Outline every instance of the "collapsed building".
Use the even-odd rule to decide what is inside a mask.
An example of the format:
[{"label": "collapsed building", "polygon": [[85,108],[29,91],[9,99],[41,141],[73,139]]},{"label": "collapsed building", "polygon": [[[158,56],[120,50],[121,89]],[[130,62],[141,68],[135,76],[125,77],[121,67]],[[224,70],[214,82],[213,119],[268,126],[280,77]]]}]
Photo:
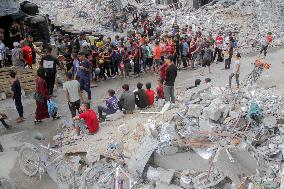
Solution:
[{"label": "collapsed building", "polygon": [[178,103],[174,106],[167,103],[163,106],[157,105],[145,111],[139,111],[129,115],[124,115],[120,112],[108,117],[108,121],[101,125],[102,129],[94,136],[76,136],[70,128],[72,124],[67,121],[60,122],[64,132],[54,137],[54,141],[61,145],[66,161],[70,163],[79,178],[83,177],[83,184],[91,188],[101,180],[107,179],[99,184],[99,188],[107,188],[113,184],[113,179],[107,177],[112,170],[121,165],[135,184],[132,188],[145,189],[174,189],[183,188],[187,189],[194,188],[200,189],[205,188],[278,188],[283,184],[283,135],[284,113],[283,109],[284,101],[283,97],[277,94],[273,87],[264,89],[244,81],[241,91],[233,92],[227,88],[213,86],[209,84],[184,91],[178,95]]}]

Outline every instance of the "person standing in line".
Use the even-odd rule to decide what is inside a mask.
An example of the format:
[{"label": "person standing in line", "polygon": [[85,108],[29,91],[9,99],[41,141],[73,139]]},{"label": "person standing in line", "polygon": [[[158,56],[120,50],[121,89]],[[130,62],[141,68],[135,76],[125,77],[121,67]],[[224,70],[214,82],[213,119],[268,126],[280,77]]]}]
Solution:
[{"label": "person standing in line", "polygon": [[51,55],[52,51],[52,47],[50,46],[48,46],[45,50],[46,55],[42,57],[40,64],[40,66],[44,68],[45,72],[45,81],[48,89],[48,93],[52,98],[53,96],[53,91],[55,83],[57,69],[56,67],[57,65],[61,67],[64,71],[64,69],[59,63],[58,59]]},{"label": "person standing in line", "polygon": [[87,57],[87,52],[79,52],[79,56],[80,65],[79,65],[77,74],[78,80],[80,84],[80,87],[81,91],[85,90],[87,92],[88,96],[88,100],[91,101],[91,97],[90,80],[90,76],[92,69],[91,64],[88,62]]},{"label": "person standing in line", "polygon": [[240,86],[239,81],[240,68],[241,62],[241,57],[240,53],[237,53],[236,57],[236,61],[234,62],[234,66],[233,73],[231,73],[231,75],[229,77],[229,87],[231,88],[232,79],[235,75],[237,86],[238,90],[239,88],[239,84]]},{"label": "person standing in line", "polygon": [[158,71],[159,66],[162,64],[161,56],[163,51],[163,50],[162,46],[161,46],[159,41],[156,41],[155,44],[153,51],[154,65],[154,71]]},{"label": "person standing in line", "polygon": [[167,62],[165,63],[169,65],[168,66],[166,73],[166,77],[164,85],[164,90],[165,100],[168,102],[175,103],[174,85],[176,77],[177,77],[177,69],[176,65],[173,64],[173,56],[168,56],[165,61]]},{"label": "person standing in line", "polygon": [[215,42],[215,50],[213,58],[213,61],[215,61],[217,55],[217,62],[223,62],[222,54],[222,50],[224,39],[221,32],[217,35]]},{"label": "person standing in line", "polygon": [[72,117],[72,118],[76,116],[76,109],[79,113],[80,104],[83,100],[82,93],[80,89],[80,85],[78,81],[74,79],[72,72],[69,72],[67,76],[67,80],[64,84],[63,82],[63,89],[65,92],[66,97],[68,104]]},{"label": "person standing in line", "polygon": [[11,78],[11,85],[12,97],[15,103],[16,108],[19,115],[19,116],[16,120],[17,124],[18,123],[25,121],[24,117],[23,116],[23,106],[21,100],[21,95],[22,95],[21,91],[21,87],[20,82],[16,76],[16,72],[12,70],[11,70],[9,74],[9,75]]}]

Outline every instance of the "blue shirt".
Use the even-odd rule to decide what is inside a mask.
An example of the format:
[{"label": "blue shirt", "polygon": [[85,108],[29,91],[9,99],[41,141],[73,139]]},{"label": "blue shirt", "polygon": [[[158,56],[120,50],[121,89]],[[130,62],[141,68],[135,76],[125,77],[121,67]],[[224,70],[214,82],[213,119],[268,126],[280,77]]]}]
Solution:
[{"label": "blue shirt", "polygon": [[106,104],[108,109],[111,113],[115,113],[118,109],[118,99],[114,96],[112,97],[110,97],[106,102]]},{"label": "blue shirt", "polygon": [[[81,78],[90,78],[90,72],[84,69],[79,69],[78,72],[78,76]],[[91,64],[86,60],[82,62],[81,61],[80,66],[81,66],[87,69],[90,69],[91,68]]]}]

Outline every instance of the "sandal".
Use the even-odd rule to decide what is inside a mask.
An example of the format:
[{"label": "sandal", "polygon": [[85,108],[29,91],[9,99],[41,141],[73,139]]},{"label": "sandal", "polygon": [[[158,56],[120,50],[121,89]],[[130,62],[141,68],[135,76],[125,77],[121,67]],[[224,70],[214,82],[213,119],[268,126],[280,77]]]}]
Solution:
[{"label": "sandal", "polygon": [[42,120],[34,120],[34,124],[37,124],[42,122]]}]

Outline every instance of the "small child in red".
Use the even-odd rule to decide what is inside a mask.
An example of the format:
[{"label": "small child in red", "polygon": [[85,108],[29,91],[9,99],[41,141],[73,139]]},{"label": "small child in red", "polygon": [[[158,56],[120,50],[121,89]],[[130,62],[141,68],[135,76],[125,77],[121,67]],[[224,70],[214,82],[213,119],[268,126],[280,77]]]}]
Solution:
[{"label": "small child in red", "polygon": [[156,100],[160,99],[164,99],[164,94],[163,83],[162,79],[159,79],[158,81],[158,85],[156,89],[157,95]]},{"label": "small child in red", "polygon": [[155,93],[152,89],[151,91],[151,83],[146,83],[146,88],[145,92],[148,98],[149,106],[152,106],[154,103],[155,98],[154,95],[155,97]]}]

